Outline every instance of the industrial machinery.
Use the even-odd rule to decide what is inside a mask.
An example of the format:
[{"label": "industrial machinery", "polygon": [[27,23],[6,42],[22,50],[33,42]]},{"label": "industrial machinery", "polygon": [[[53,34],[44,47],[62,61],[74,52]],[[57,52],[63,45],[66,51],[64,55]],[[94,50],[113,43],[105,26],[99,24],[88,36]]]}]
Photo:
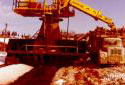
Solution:
[{"label": "industrial machinery", "polygon": [[95,31],[91,31],[89,36],[87,37],[89,37],[88,44],[88,49],[90,53],[91,57],[94,62],[98,62],[100,64],[125,64],[125,47],[123,45],[122,39],[118,37],[122,37],[122,35],[115,31],[114,32],[112,31],[101,29],[103,30],[98,30],[101,28],[97,27]]},{"label": "industrial machinery", "polygon": [[[59,22],[63,20],[62,18],[66,18],[75,16],[75,11],[70,9],[72,7],[73,7],[81,11],[86,14],[91,16],[96,20],[100,20],[108,24],[108,25],[111,29],[112,30],[116,30],[115,24],[113,23],[112,19],[102,15],[102,12],[101,12],[90,7],[85,4],[82,3],[77,0],[45,0],[39,2],[38,0],[13,0],[13,9],[16,13],[21,15],[25,17],[39,17],[41,18],[39,19],[43,21],[40,30],[36,39],[11,39],[9,42],[7,49],[7,53],[8,53],[6,61],[7,64],[15,63],[20,62],[26,63],[31,65],[32,64],[38,64],[38,62],[40,63],[47,64],[45,63],[64,65],[72,64],[72,61],[76,60],[84,56],[85,56],[84,59],[86,59],[86,50],[90,44],[86,43],[86,41],[70,40],[63,40],[61,35],[59,26]],[[47,4],[47,1],[48,1],[49,4]]]},{"label": "industrial machinery", "polygon": [[103,42],[102,40],[103,46],[102,44],[102,49],[100,49],[99,54],[99,60],[100,64],[120,64],[118,63],[122,64],[125,64],[125,53],[124,49],[125,49],[123,46],[122,41],[120,38],[104,38]]}]

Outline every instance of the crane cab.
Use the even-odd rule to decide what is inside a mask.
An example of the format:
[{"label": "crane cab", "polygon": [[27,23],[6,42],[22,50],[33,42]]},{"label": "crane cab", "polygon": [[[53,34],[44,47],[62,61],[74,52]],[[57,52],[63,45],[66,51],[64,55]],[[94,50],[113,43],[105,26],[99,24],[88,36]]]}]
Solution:
[{"label": "crane cab", "polygon": [[49,15],[47,14],[51,15],[55,14],[53,15],[59,15],[61,17],[69,17],[70,16],[71,17],[75,15],[75,11],[74,10],[70,10],[69,7],[66,7],[62,9],[57,7],[61,6],[57,4],[53,2],[54,3],[48,4],[47,3],[51,1],[47,0],[49,1],[46,0],[46,3],[41,1],[31,0],[13,0],[13,8],[14,12],[23,16],[28,17],[40,17],[45,14],[45,15]]},{"label": "crane cab", "polygon": [[35,16],[40,17],[43,13],[44,12],[47,14],[52,14],[51,10],[53,10],[49,7],[44,7],[44,4],[40,2],[36,2],[36,0],[18,0],[20,1],[14,0],[13,9],[15,13],[16,11],[16,13],[26,17],[28,16],[33,17],[37,17]]}]

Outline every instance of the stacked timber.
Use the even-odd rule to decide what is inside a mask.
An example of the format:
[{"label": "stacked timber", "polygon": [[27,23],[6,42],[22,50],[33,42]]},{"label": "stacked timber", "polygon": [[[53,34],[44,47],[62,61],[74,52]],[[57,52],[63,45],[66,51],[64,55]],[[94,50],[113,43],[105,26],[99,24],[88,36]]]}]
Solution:
[{"label": "stacked timber", "polygon": [[51,85],[125,85],[125,66],[108,67],[104,68],[93,68],[78,66],[80,67],[69,66],[71,67],[64,67],[58,70],[56,73],[55,77],[54,77],[52,82]]}]

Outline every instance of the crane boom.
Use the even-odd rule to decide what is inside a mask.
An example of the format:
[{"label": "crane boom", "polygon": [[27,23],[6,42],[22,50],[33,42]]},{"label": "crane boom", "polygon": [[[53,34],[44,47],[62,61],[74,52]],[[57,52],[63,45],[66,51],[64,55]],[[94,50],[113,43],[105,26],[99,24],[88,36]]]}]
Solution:
[{"label": "crane boom", "polygon": [[40,16],[44,14],[50,14],[52,15],[56,13],[56,15],[58,15],[62,17],[73,16],[74,16],[74,12],[71,12],[71,15],[69,15],[69,9],[65,9],[68,8],[69,5],[83,12],[92,17],[96,20],[100,20],[108,24],[109,27],[114,30],[115,29],[116,31],[116,27],[113,21],[112,20],[112,19],[102,15],[102,12],[98,10],[96,10],[79,1],[80,0],[55,0],[53,1],[55,2],[50,5],[45,6],[45,4],[44,3],[40,3],[35,0],[21,0],[21,1],[19,0],[17,3],[17,0],[13,0],[16,2],[16,5],[14,10],[15,12],[24,16]]},{"label": "crane boom", "polygon": [[108,24],[108,26],[112,29],[116,29],[114,22],[113,23],[112,19],[102,15],[102,12],[99,11],[94,9],[89,6],[87,6],[87,5],[83,3],[78,1],[79,0],[67,0],[69,1],[64,0],[64,3],[65,1],[64,7],[68,5],[68,3],[71,7],[72,6],[77,9],[91,16],[96,20],[100,20]]}]

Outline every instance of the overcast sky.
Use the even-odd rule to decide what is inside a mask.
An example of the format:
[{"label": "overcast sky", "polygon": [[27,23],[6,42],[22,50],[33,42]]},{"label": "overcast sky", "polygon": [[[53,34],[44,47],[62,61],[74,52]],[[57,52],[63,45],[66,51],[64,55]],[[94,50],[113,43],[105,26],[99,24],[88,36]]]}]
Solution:
[{"label": "overcast sky", "polygon": [[[3,29],[6,22],[7,24],[8,22],[8,30],[12,31],[16,31],[20,33],[33,34],[39,29],[42,22],[40,22],[38,18],[30,17],[23,17],[17,14],[12,11],[12,1],[14,0],[0,0],[0,29]],[[78,0],[88,5],[97,10],[101,10],[103,14],[104,15],[108,17],[113,19],[114,22],[118,28],[124,26],[125,24],[125,0]],[[96,21],[91,17],[83,13],[78,10],[76,10],[76,15],[75,17],[71,17],[70,20],[69,29],[71,32],[75,32],[79,33],[88,32],[89,30],[93,30],[97,26],[102,26],[108,28],[107,24],[104,23],[100,21]],[[60,27],[62,30],[66,30],[67,24],[67,19],[64,19],[64,21],[60,23]]]}]

